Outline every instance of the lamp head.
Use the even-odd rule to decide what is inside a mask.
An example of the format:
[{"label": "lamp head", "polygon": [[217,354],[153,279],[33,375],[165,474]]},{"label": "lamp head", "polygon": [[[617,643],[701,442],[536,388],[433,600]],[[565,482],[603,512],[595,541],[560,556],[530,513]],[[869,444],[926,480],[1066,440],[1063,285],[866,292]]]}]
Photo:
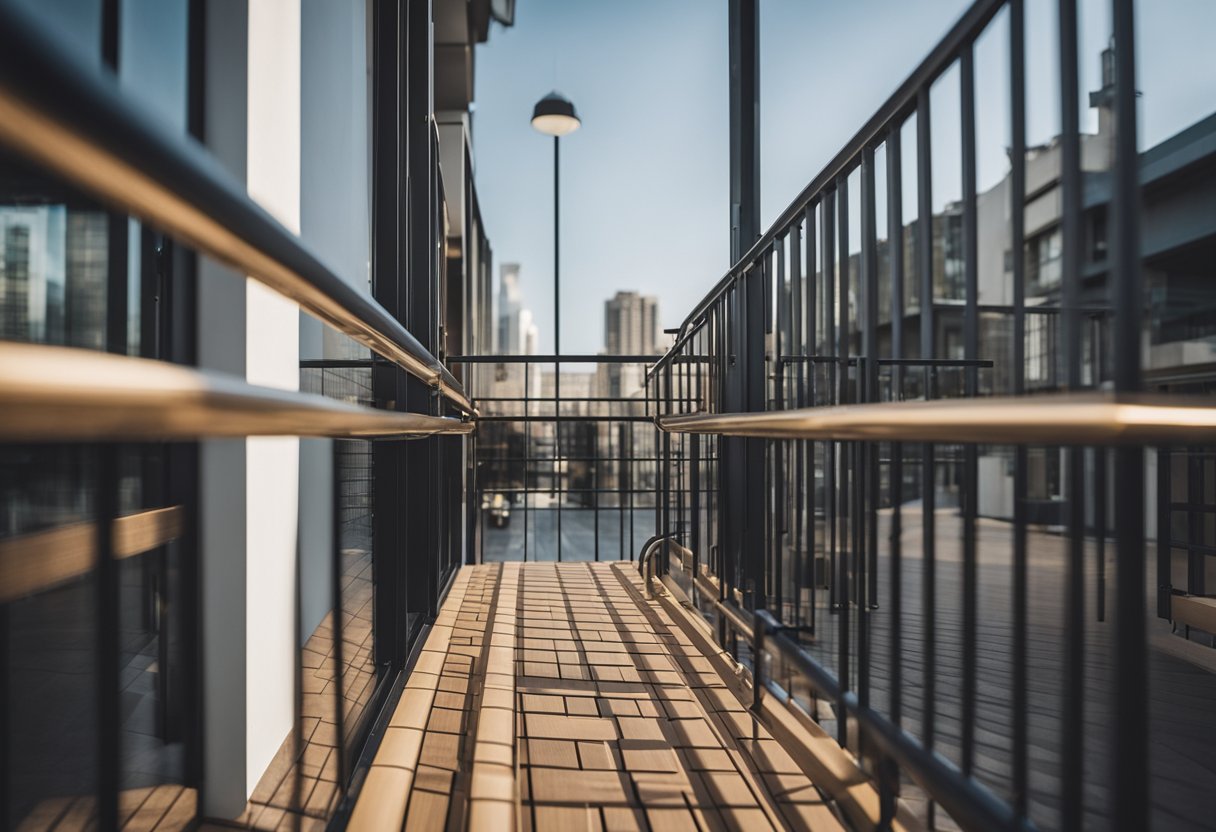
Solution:
[{"label": "lamp head", "polygon": [[573,103],[555,91],[542,98],[535,106],[531,122],[533,127],[543,134],[558,137],[570,134],[581,126],[581,122],[577,115]]}]

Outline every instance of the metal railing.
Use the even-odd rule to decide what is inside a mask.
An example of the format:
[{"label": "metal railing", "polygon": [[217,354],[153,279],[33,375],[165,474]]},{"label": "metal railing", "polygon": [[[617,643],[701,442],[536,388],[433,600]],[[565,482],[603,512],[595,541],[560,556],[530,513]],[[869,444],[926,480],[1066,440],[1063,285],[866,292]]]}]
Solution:
[{"label": "metal railing", "polygon": [[[1026,147],[1027,8],[1021,0],[978,0],[892,95],[686,317],[672,349],[648,372],[648,392],[662,429],[658,535],[670,534],[692,552],[668,568],[719,622],[721,644],[752,667],[756,685],[833,728],[839,744],[855,752],[880,793],[882,827],[894,822],[899,797],[932,827],[938,806],[965,829],[1148,827],[1151,817],[1198,817],[1204,812],[1201,780],[1149,766],[1149,719],[1178,709],[1184,694],[1164,683],[1150,690],[1145,544],[1146,445],[1210,448],[1216,438],[1212,399],[1141,394],[1143,289],[1138,230],[1142,163],[1136,147],[1132,2],[1114,0],[1103,93],[1090,99],[1109,116],[1110,163],[1081,169],[1077,3],[1056,2],[1060,134],[1043,148]],[[998,186],[980,195],[977,186],[977,51],[984,42],[1008,92],[1008,169]],[[958,104],[942,120],[957,131],[960,198],[941,206],[933,193],[939,93]],[[1028,261],[1047,235],[1059,235],[1059,281],[1035,278]],[[1046,193],[1058,199],[1058,214],[1028,229],[1027,208]],[[983,245],[1007,247],[1004,269],[980,264]],[[1102,230],[1113,245],[1098,258],[1082,241]],[[1168,805],[1158,803],[1160,777],[1185,790]],[[1169,587],[1170,554],[1158,552],[1158,582]],[[1107,600],[1107,543],[1113,543],[1113,604]],[[1032,758],[1044,777],[1031,779]]]},{"label": "metal railing", "polygon": [[461,365],[480,410],[469,493],[476,509],[475,551],[478,563],[502,560],[544,561],[621,560],[636,558],[641,542],[651,535],[655,520],[655,488],[662,459],[651,409],[642,391],[645,369],[655,356],[572,355],[460,356],[450,360]]},{"label": "metal railing", "polygon": [[[221,568],[202,564],[204,538],[222,536],[221,522],[203,529],[205,501],[233,511],[232,523],[244,522],[244,482],[230,494],[204,496],[203,439],[275,436],[332,438],[329,482],[291,483],[321,490],[332,509],[331,539],[303,541],[298,534],[291,592],[294,690],[290,733],[271,769],[245,815],[262,810],[329,822],[357,786],[355,773],[364,743],[464,554],[458,519],[463,451],[478,415],[458,381],[386,308],[328,268],[267,212],[190,137],[169,131],[120,90],[113,74],[83,63],[15,4],[0,2],[0,165],[21,167],[22,199],[45,182],[127,233],[127,213],[268,286],[385,360],[365,363],[404,388],[398,369],[422,381],[435,394],[426,414],[374,408],[320,395],[260,387],[237,377],[158,360],[35,344],[0,343],[0,478],[7,520],[0,550],[0,827],[17,826],[30,814],[117,830],[130,814],[130,758],[140,756],[140,782],[161,783],[148,791],[165,825],[197,826],[207,783],[203,754],[209,708],[204,656],[237,649],[239,645],[202,641],[203,611]],[[372,552],[369,447],[395,446],[395,440],[417,440],[436,457],[431,468],[410,472],[441,507],[409,548],[394,537],[392,551]],[[45,712],[56,716],[77,705],[81,724],[42,725],[38,713],[17,725],[18,704],[48,692],[56,697]],[[73,659],[68,681],[47,680],[46,656],[69,637]],[[416,209],[427,223],[443,211],[441,192],[434,188]],[[404,52],[400,26],[387,29],[385,52]],[[438,250],[443,238],[410,237],[410,247]],[[202,38],[204,24],[191,4],[190,39]],[[117,212],[107,219],[75,187]],[[313,791],[323,760],[330,792]],[[194,298],[181,297],[183,319],[195,315]],[[305,545],[324,556],[303,565]],[[129,279],[113,258],[101,266]],[[62,768],[69,772],[61,782],[45,772]],[[243,593],[226,608],[246,610]],[[397,77],[399,54],[386,55]],[[283,656],[250,656],[250,661],[281,660]],[[304,619],[306,603],[321,619]],[[250,605],[261,587],[248,585]]]},{"label": "metal railing", "polygon": [[471,414],[472,406],[458,381],[398,320],[367,294],[328,269],[296,237],[254,202],[200,145],[170,131],[119,90],[116,80],[98,72],[46,35],[16,4],[0,4],[0,143],[69,180],[108,205],[143,219],[298,303],[301,308],[439,390],[453,404]]},{"label": "metal railing", "polygon": [[471,420],[394,411],[349,404],[319,395],[296,393],[253,385],[220,373],[202,371],[154,360],[124,357],[73,348],[4,343],[0,345],[0,441],[172,441],[204,438],[279,435],[360,439],[469,434],[477,425]]}]

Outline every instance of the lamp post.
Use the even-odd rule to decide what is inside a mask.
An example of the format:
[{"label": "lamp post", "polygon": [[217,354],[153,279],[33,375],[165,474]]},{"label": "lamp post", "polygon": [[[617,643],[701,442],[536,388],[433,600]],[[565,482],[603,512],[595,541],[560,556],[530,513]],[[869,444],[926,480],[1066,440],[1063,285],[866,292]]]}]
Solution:
[{"label": "lamp post", "polygon": [[[560,138],[578,129],[581,125],[572,102],[555,91],[539,100],[535,105],[531,122],[533,127],[539,132],[553,137],[554,158],[554,265],[554,359],[560,358],[560,247],[559,172]],[[560,361],[554,360],[554,469],[553,473],[558,498],[557,513],[557,561],[561,561],[562,544],[561,531],[561,511],[562,491],[559,476],[559,465],[561,456],[560,439]]]}]

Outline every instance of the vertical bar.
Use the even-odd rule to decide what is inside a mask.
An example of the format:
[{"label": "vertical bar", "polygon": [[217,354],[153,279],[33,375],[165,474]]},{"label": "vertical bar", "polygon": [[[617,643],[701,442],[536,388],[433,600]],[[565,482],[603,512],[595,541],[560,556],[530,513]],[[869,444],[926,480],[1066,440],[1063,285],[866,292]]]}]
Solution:
[{"label": "vertical bar", "polygon": [[[823,344],[830,355],[836,351],[835,338],[836,321],[835,310],[835,251],[836,243],[834,194],[825,194],[822,204],[823,217],[821,226],[823,259],[822,276],[823,306]],[[836,495],[835,443],[829,439],[823,444],[824,470],[824,531],[827,538],[827,558],[830,564],[829,606],[834,615],[838,610],[837,577],[839,566],[837,559]],[[825,397],[828,403],[835,403],[836,392],[835,375],[837,366],[835,360],[825,365],[827,373]]]},{"label": "vertical bar", "polygon": [[[1025,200],[1025,27],[1024,0],[1010,0],[1010,102],[1011,146],[1010,199],[1013,305],[1012,377],[1014,395],[1025,394],[1025,254],[1024,250]],[[1020,818],[1026,818],[1028,810],[1028,742],[1027,593],[1028,581],[1026,504],[1027,488],[1027,448],[1019,444],[1014,450],[1013,501],[1013,562],[1012,591],[1013,621],[1013,691],[1012,788],[1014,808]]]},{"label": "vertical bar", "polygon": [[[618,558],[623,561],[625,557],[626,548],[625,537],[625,487],[627,472],[632,470],[633,462],[626,462],[626,444],[624,440],[625,427],[623,423],[617,423],[614,431],[616,443],[617,493],[618,535],[619,535]],[[631,446],[628,452],[630,457],[636,456]],[[633,556],[631,552],[630,561]]]},{"label": "vertical bar", "polygon": [[[773,527],[773,595],[770,605],[777,611],[778,620],[784,620],[783,588],[784,576],[784,552],[786,533],[786,492],[784,455],[787,442],[775,441],[769,445],[773,461],[773,494],[774,510],[770,516]],[[775,247],[776,255],[776,270],[773,281],[777,306],[777,324],[774,334],[774,386],[775,408],[779,410],[786,408],[784,377],[786,364],[782,361],[783,353],[791,352],[792,309],[786,289],[785,249],[788,240],[778,240]]]},{"label": "vertical bar", "polygon": [[[127,215],[112,212],[107,214],[106,269],[105,350],[118,354],[127,354],[129,341],[127,323],[129,292],[128,280],[129,230],[130,221]],[[121,13],[119,0],[103,0],[101,4],[101,53],[103,64],[116,74],[119,70]]]},{"label": "vertical bar", "polygon": [[302,762],[304,748],[303,727],[303,676],[304,672],[303,657],[301,566],[302,562],[300,542],[297,537],[296,554],[293,572],[294,591],[293,596],[293,689],[293,713],[291,737],[291,767],[288,775],[291,781],[291,795],[288,810],[292,829],[299,832],[304,809],[303,790],[303,769]]},{"label": "vertical bar", "polygon": [[1098,622],[1104,622],[1106,618],[1106,528],[1107,524],[1106,513],[1108,493],[1107,466],[1107,448],[1102,448],[1093,448],[1094,462],[1093,476],[1094,488],[1094,519],[1097,567],[1096,607]]},{"label": "vertical bar", "polygon": [[[817,260],[816,241],[817,237],[816,204],[810,204],[806,212],[806,271],[807,275],[806,304],[806,356],[805,373],[809,382],[804,403],[811,406],[817,405],[815,365],[811,359],[817,352],[817,295],[821,288],[821,281],[817,281]],[[811,633],[815,632],[817,614],[816,607],[818,548],[818,537],[816,487],[815,442],[809,440],[806,444],[808,458],[807,473],[809,480],[806,497],[808,521],[807,565],[803,585],[808,591],[808,623]]]},{"label": "vertical bar", "polygon": [[751,707],[752,711],[758,714],[762,712],[763,700],[763,692],[765,684],[763,669],[763,658],[764,654],[766,625],[761,615],[761,608],[757,607],[753,616],[753,640],[752,644],[753,672],[753,699]]},{"label": "vertical bar", "polygon": [[594,559],[597,563],[600,559],[600,506],[599,451],[599,438],[600,422],[594,422],[594,443],[592,449],[593,457],[591,461],[593,482],[593,492],[592,496],[593,502],[594,544]]},{"label": "vertical bar", "polygon": [[[556,480],[557,510],[556,518],[557,536],[557,562],[562,562],[562,508],[563,498],[562,489],[564,478],[561,471],[561,404],[560,381],[560,360],[554,360],[554,476]],[[559,245],[560,241],[559,224],[559,157],[560,137],[554,135],[554,345],[555,359],[560,359],[560,282],[559,274],[560,256]]]},{"label": "vertical bar", "polygon": [[[876,195],[874,148],[866,146],[863,150],[860,173],[861,225],[860,275],[862,302],[858,317],[861,330],[861,355],[858,366],[859,399],[864,402],[873,402],[877,400],[878,314],[878,287]],[[877,528],[879,493],[878,444],[858,443],[861,463],[858,512],[864,550],[858,551],[858,697],[862,707],[868,707],[870,700],[870,619],[872,606],[877,602]]]},{"label": "vertical bar", "polygon": [[120,658],[120,621],[118,564],[114,557],[113,540],[113,522],[119,511],[119,446],[111,443],[97,446],[95,485],[96,571],[97,657],[98,663],[97,686],[98,742],[98,804],[97,823],[102,830],[112,832],[119,827],[119,797],[121,765]]},{"label": "vertical bar", "polygon": [[1204,504],[1205,494],[1203,476],[1204,459],[1200,456],[1201,448],[1192,448],[1187,456],[1187,524],[1188,528],[1187,543],[1187,594],[1201,596],[1205,595],[1205,568],[1207,555],[1197,548],[1204,540],[1204,514],[1196,509]]},{"label": "vertical bar", "polygon": [[[792,561],[791,579],[793,592],[792,604],[795,626],[802,626],[802,608],[801,597],[804,585],[806,554],[804,550],[804,519],[805,467],[804,462],[806,441],[798,440],[791,443],[793,450],[793,482],[790,496],[794,518],[793,522]],[[796,221],[789,231],[789,266],[791,290],[790,300],[791,312],[791,354],[805,358],[806,353],[804,348],[802,318],[803,308],[802,225]],[[794,387],[794,407],[805,407],[805,392],[804,375],[807,364],[804,360],[793,365],[796,376]]]},{"label": "vertical bar", "polygon": [[[633,561],[636,556],[634,517],[634,500],[636,476],[636,462],[631,462],[628,489],[629,527],[630,532],[629,539],[629,546],[630,560]],[[626,423],[628,439],[629,454],[634,457],[636,447],[633,434],[633,421]]]},{"label": "vertical bar", "polygon": [[[1147,690],[1148,670],[1144,601],[1143,449],[1122,446],[1115,451],[1115,530],[1117,567],[1115,621],[1114,729],[1114,818],[1116,830],[1135,830],[1148,828],[1148,727]],[[1115,312],[1114,387],[1118,393],[1137,393],[1141,386],[1141,323],[1143,299],[1140,250],[1134,13],[1133,0],[1112,0],[1115,59],[1115,154],[1112,172],[1112,202],[1111,257]]]},{"label": "vertical bar", "polygon": [[341,476],[339,445],[343,440],[331,440],[332,499],[331,582],[332,623],[331,630],[334,645],[332,654],[335,694],[334,708],[335,752],[337,765],[339,794],[344,794],[349,778],[345,716],[346,666],[344,654],[343,592],[344,578],[341,532],[342,519],[340,510]]},{"label": "vertical bar", "polygon": [[[98,607],[98,656],[102,666],[97,680],[99,687],[99,750],[101,755],[98,782],[98,824],[102,830],[118,829],[118,792],[120,788],[121,734],[119,679],[120,645],[119,581],[116,563],[113,558],[112,523],[118,512],[118,448],[114,444],[99,447],[98,458],[97,529],[99,534],[97,571]],[[107,213],[105,339],[106,351],[125,355],[128,346],[127,327],[129,218],[123,214]],[[115,74],[119,69],[120,31],[120,9],[118,0],[104,0],[101,4],[101,53],[103,63]]]},{"label": "vertical bar", "polygon": [[[977,600],[976,503],[978,499],[977,445],[968,444],[963,447],[963,480],[961,493],[963,530],[963,647],[962,712],[962,771],[970,777],[974,763],[977,659]],[[961,159],[962,167],[965,302],[964,317],[964,351],[966,359],[975,360],[979,355],[978,318],[978,252],[974,64],[974,45],[968,42],[960,54],[961,125],[962,135]],[[978,396],[978,370],[974,365],[965,368],[966,396]]]},{"label": "vertical bar", "polygon": [[1172,618],[1172,507],[1171,447],[1158,447],[1157,452],[1157,540],[1156,544],[1158,585],[1157,590],[1157,617],[1168,620]]},{"label": "vertical bar", "polygon": [[757,0],[728,0],[730,143],[730,191],[731,265],[735,264],[752,245],[760,231],[760,171],[759,108],[760,103],[759,62],[759,17]]},{"label": "vertical bar", "polygon": [[[864,150],[861,172],[861,257],[862,305],[859,319],[862,330],[862,352],[866,358],[864,369],[859,365],[859,385],[861,401],[878,402],[879,376],[878,354],[879,296],[878,255],[874,147]],[[877,604],[877,515],[880,493],[878,444],[865,447],[866,462],[864,473],[868,487],[868,502],[865,517],[867,564],[866,611]]]},{"label": "vertical bar", "polygon": [[[372,290],[374,298],[399,320],[405,320],[405,256],[408,236],[400,231],[405,225],[404,108],[399,105],[405,94],[405,24],[400,1],[374,4],[373,143],[372,207],[374,227],[372,243]],[[410,599],[406,587],[406,549],[404,527],[407,514],[401,511],[405,450],[402,443],[386,442],[372,445],[372,537],[375,604],[373,608],[376,636],[374,644],[377,665],[396,668],[405,655],[405,633]],[[379,361],[372,366],[372,389],[378,406],[404,408],[405,393],[400,370]],[[191,21],[192,37],[198,24],[200,37],[205,37],[204,21]]]},{"label": "vertical bar", "polygon": [[[850,535],[850,524],[855,520],[856,506],[850,492],[850,467],[855,455],[855,444],[841,442],[837,455],[837,500],[840,524],[839,536],[840,548],[838,582],[838,675],[841,695],[838,718],[838,733],[841,745],[847,743],[847,712],[843,695],[851,686],[850,664],[853,560],[857,555],[855,535]],[[838,321],[836,335],[836,404],[848,404],[850,337],[849,310],[849,295],[850,291],[848,177],[847,171],[839,176],[836,183],[837,211],[837,313]]]},{"label": "vertical bar", "polygon": [[[1081,828],[1083,813],[1082,774],[1083,758],[1084,632],[1084,468],[1082,447],[1071,447],[1066,451],[1067,477],[1066,494],[1068,517],[1068,564],[1064,603],[1066,627],[1062,728],[1061,826],[1067,829]],[[1079,322],[1080,275],[1079,270],[1080,227],[1080,151],[1076,0],[1058,0],[1061,124],[1060,155],[1062,268],[1062,312],[1064,373],[1068,389],[1075,390],[1081,385],[1081,344]]]},{"label": "vertical bar", "polygon": [[[892,506],[890,524],[890,560],[891,588],[889,642],[890,706],[891,719],[897,727],[902,727],[902,455],[902,443],[892,442],[890,448],[889,486]],[[894,124],[887,137],[887,175],[888,241],[891,287],[892,356],[897,359],[903,358],[904,295],[904,254],[903,249],[901,124]],[[892,366],[893,398],[902,399],[902,365]]]},{"label": "vertical bar", "polygon": [[700,434],[690,434],[690,455],[691,459],[690,476],[691,504],[691,526],[692,574],[693,581],[691,585],[695,591],[695,580],[699,573],[699,567],[703,542],[701,534],[700,451]]},{"label": "vertical bar", "polygon": [[12,780],[11,743],[11,712],[12,662],[10,646],[13,636],[13,628],[11,627],[9,605],[5,603],[0,605],[0,794],[6,801],[5,807],[0,814],[0,824],[7,830],[11,821],[8,807],[13,799],[11,784]]},{"label": "vertical bar", "polygon": [[[660,433],[656,428],[656,438],[660,443],[660,454],[662,458],[660,483],[661,489],[659,505],[661,514],[658,532],[667,535],[674,533],[671,527],[671,482],[672,476],[671,433],[665,431]],[[672,387],[672,367],[670,363],[665,367],[661,377],[656,378],[655,392],[655,414],[663,412],[661,396],[670,402]],[[662,551],[666,554],[668,550],[665,543]],[[661,566],[658,573],[665,571]]]},{"label": "vertical bar", "polygon": [[1081,225],[1081,155],[1080,146],[1077,0],[1058,0],[1059,55],[1061,92],[1060,181],[1061,219],[1061,266],[1063,278],[1061,288],[1062,324],[1064,344],[1064,374],[1068,388],[1074,390],[1081,386],[1080,270]]},{"label": "vertical bar", "polygon": [[531,399],[530,395],[529,374],[531,362],[526,360],[523,364],[524,369],[523,414],[523,426],[525,434],[525,457],[523,483],[524,492],[523,497],[523,562],[528,562],[528,528],[530,516],[529,498],[530,488],[529,482],[531,465],[530,443],[532,428],[529,419],[530,403]]},{"label": "vertical bar", "polygon": [[[936,631],[935,496],[935,447],[926,442],[922,447],[922,606],[924,654],[923,675],[922,742],[927,750],[933,750],[936,706]],[[917,177],[918,199],[917,240],[917,276],[920,282],[920,353],[923,360],[934,357],[932,212],[931,147],[929,86],[924,86],[917,93]],[[932,398],[932,393],[926,381],[925,399]]]}]

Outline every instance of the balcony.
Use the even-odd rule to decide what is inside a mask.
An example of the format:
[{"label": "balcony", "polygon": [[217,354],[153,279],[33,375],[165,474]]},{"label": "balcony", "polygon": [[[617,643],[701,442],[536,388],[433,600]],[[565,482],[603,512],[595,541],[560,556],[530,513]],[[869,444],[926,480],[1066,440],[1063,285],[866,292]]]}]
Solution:
[{"label": "balcony", "polygon": [[[1147,146],[1138,145],[1134,4],[1115,0],[1098,27],[1069,0],[1049,4],[1054,28],[1023,0],[976,0],[765,231],[759,222],[759,4],[728,3],[731,221],[731,264],[664,338],[654,296],[627,290],[606,301],[604,350],[539,354],[516,265],[505,264],[495,301],[493,226],[474,163],[473,73],[481,45],[515,23],[514,4],[497,0],[234,4],[81,2],[79,9],[0,1],[0,829],[1149,829],[1204,829],[1216,815],[1209,757],[1216,741],[1216,466],[1211,347],[1203,325],[1216,228],[1212,115]],[[1030,142],[1045,86],[1030,56],[1055,55],[1053,136]],[[1102,69],[1083,109],[1083,60]],[[556,345],[564,282],[554,267]]]}]

